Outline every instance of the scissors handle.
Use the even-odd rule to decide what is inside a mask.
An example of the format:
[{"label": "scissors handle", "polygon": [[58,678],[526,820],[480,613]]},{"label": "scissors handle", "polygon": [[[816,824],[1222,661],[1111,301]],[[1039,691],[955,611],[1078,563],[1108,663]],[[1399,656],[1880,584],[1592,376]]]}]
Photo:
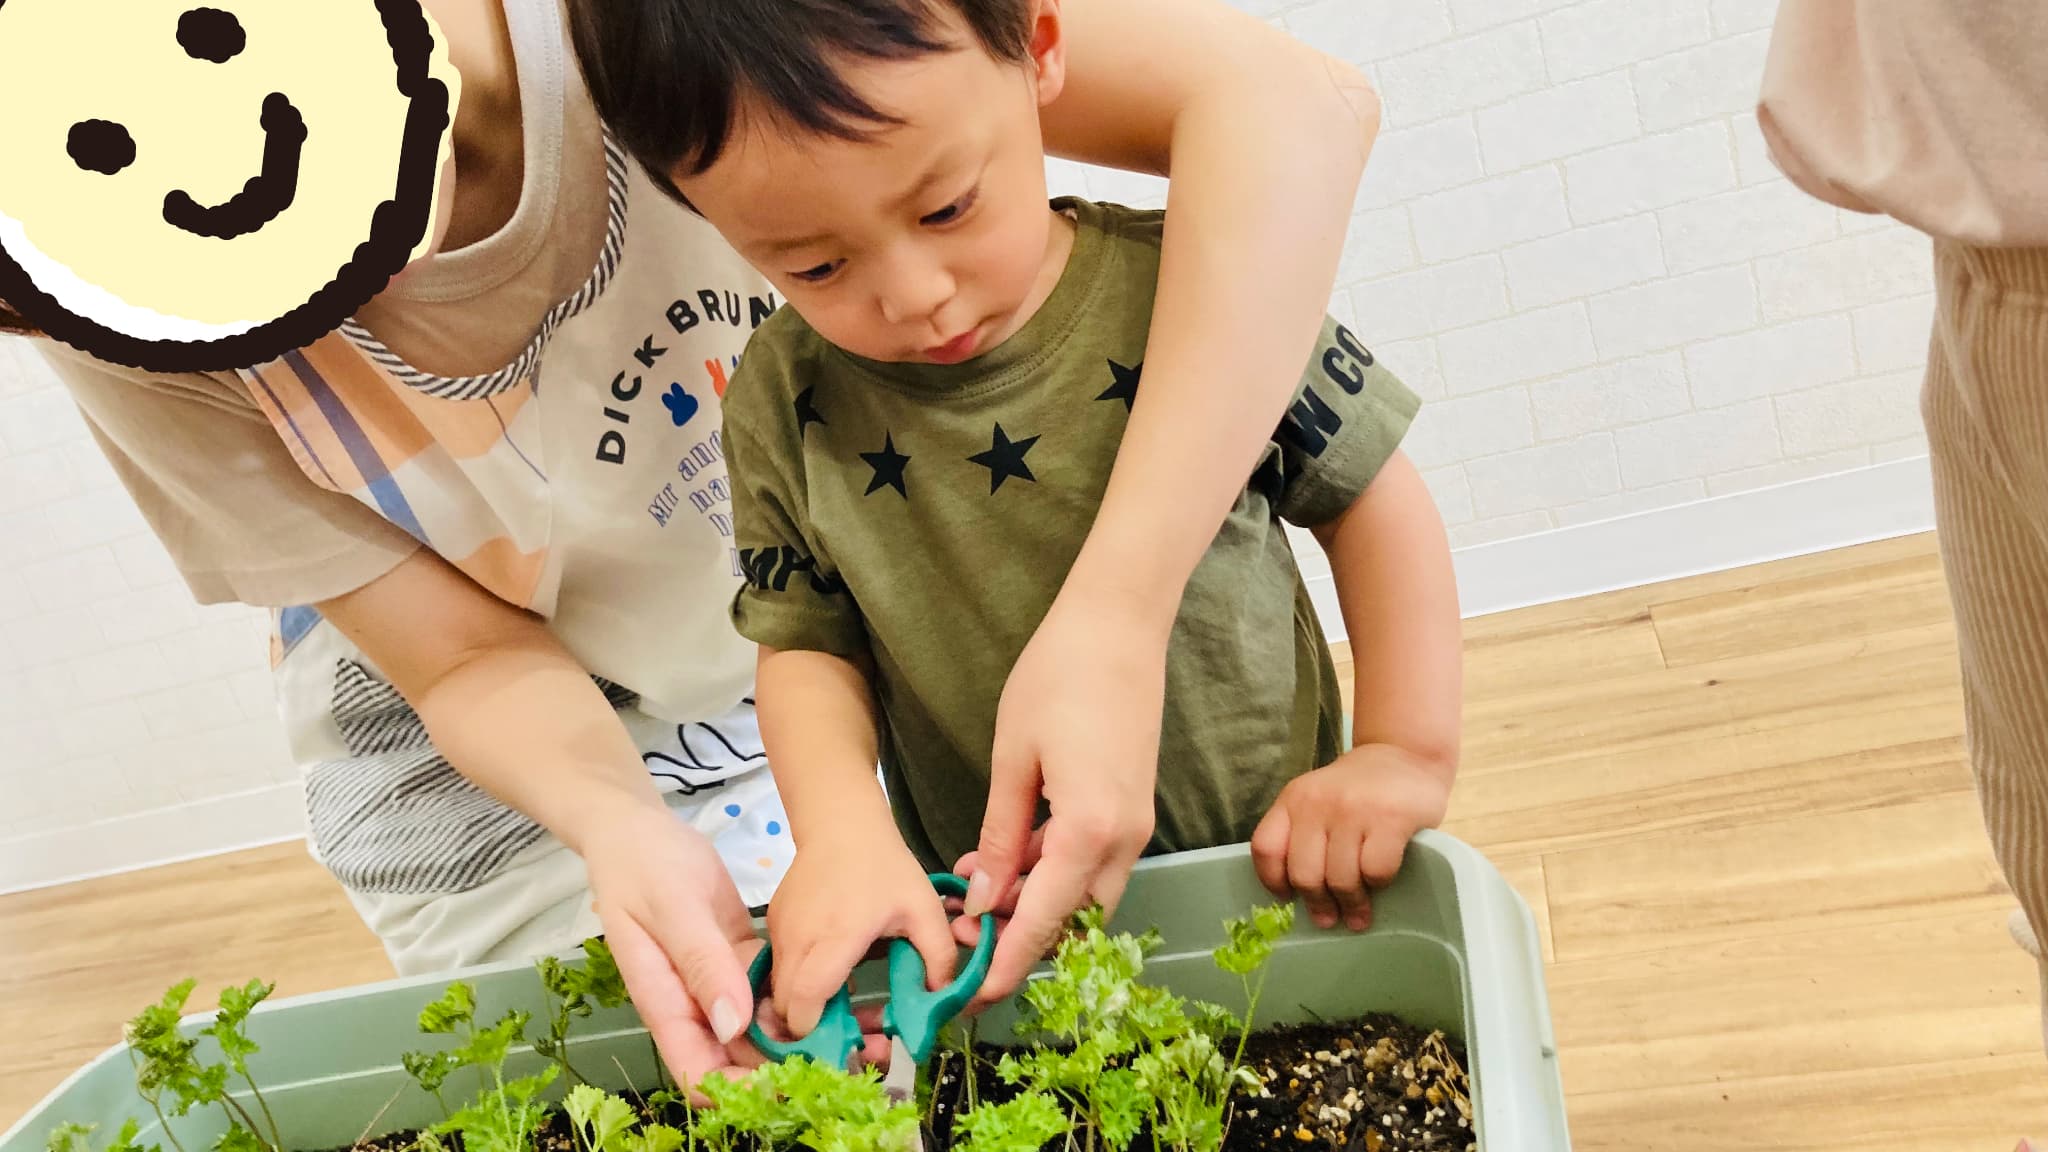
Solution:
[{"label": "scissors handle", "polygon": [[[928,1061],[943,1026],[960,1014],[979,992],[989,969],[996,943],[996,928],[993,914],[983,914],[978,942],[955,979],[935,993],[926,987],[927,970],[920,952],[905,939],[892,942],[889,960],[890,999],[883,1012],[883,1032],[902,1040],[918,1064]],[[968,881],[956,875],[943,873],[928,877],[939,895],[965,899]]]},{"label": "scissors handle", "polygon": [[[818,1063],[847,1070],[854,1054],[862,1046],[862,1034],[853,1012],[849,987],[842,985],[827,1003],[818,1024],[810,1033],[798,1040],[787,1042],[774,1040],[763,1031],[757,1019],[749,1025],[748,1038],[767,1058],[780,1061],[799,1055],[807,1056]],[[757,1000],[767,991],[772,968],[771,948],[765,940],[749,967],[750,986]]]},{"label": "scissors handle", "polygon": [[[981,989],[997,942],[994,915],[984,913],[978,942],[958,977],[937,992],[926,989],[926,967],[915,946],[903,938],[891,941],[888,963],[890,1000],[883,1013],[883,1033],[900,1039],[918,1064],[928,1059],[943,1025],[958,1015]],[[768,1058],[780,1061],[799,1054],[837,1068],[847,1068],[862,1045],[862,1033],[853,1011],[850,988],[843,985],[829,1000],[817,1026],[804,1038],[786,1042],[769,1038],[756,1020],[748,1029],[749,1040]],[[749,983],[757,999],[766,992],[772,970],[771,947],[766,941],[749,966]],[[933,888],[942,896],[965,898],[968,881],[953,874],[939,873],[928,876]]]}]

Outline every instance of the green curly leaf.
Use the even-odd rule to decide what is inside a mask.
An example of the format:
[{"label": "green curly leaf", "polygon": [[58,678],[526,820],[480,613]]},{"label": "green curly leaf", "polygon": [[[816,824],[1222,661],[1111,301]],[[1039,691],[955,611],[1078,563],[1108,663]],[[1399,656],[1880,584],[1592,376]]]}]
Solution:
[{"label": "green curly leaf", "polygon": [[953,1152],[1038,1152],[1047,1144],[1071,1131],[1073,1122],[1055,1098],[1040,1092],[1027,1092],[1001,1104],[983,1105],[959,1115],[955,1123],[956,1131],[964,1134],[966,1138],[955,1143]]},{"label": "green curly leaf", "polygon": [[629,992],[607,942],[598,936],[586,940],[582,946],[586,958],[584,968],[586,994],[601,1007],[614,1008],[630,1002]]},{"label": "green curly leaf", "polygon": [[90,1123],[67,1122],[52,1130],[46,1139],[46,1152],[92,1152],[90,1138],[98,1126]]},{"label": "green curly leaf", "polygon": [[623,1152],[679,1152],[687,1140],[683,1132],[671,1126],[651,1123],[639,1132],[626,1136],[623,1141]]},{"label": "green curly leaf", "polygon": [[441,998],[423,1008],[418,1020],[420,1031],[429,1034],[453,1034],[458,1026],[473,1022],[475,1006],[475,991],[473,986],[465,982],[455,982],[448,986]]},{"label": "green curly leaf", "polygon": [[544,1125],[547,1111],[534,1103],[560,1072],[556,1066],[548,1065],[540,1074],[507,1082],[502,1089],[488,1090],[447,1120],[433,1126],[433,1133],[458,1133],[462,1138],[464,1152],[532,1152],[532,1138]]},{"label": "green curly leaf", "polygon": [[637,1117],[631,1105],[620,1097],[587,1084],[580,1084],[570,1090],[565,1099],[564,1106],[582,1138],[587,1152],[618,1152],[618,1142],[636,1123]]},{"label": "green curly leaf", "polygon": [[1214,951],[1214,960],[1218,967],[1231,974],[1247,976],[1261,968],[1269,960],[1278,941],[1292,931],[1294,920],[1294,906],[1290,904],[1272,904],[1259,907],[1248,917],[1229,920],[1226,924],[1229,941]]},{"label": "green curly leaf", "polygon": [[1152,1113],[1155,1101],[1140,1083],[1137,1075],[1128,1068],[1119,1068],[1106,1071],[1095,1087],[1094,1099],[1098,1112],[1099,1132],[1106,1146],[1118,1152],[1128,1148]]},{"label": "green curly leaf", "polygon": [[525,1030],[530,1020],[530,1014],[522,1010],[510,1010],[496,1023],[489,1028],[476,1031],[468,1042],[456,1050],[457,1057],[463,1065],[491,1069],[502,1068],[512,1047],[523,1041]]},{"label": "green curly leaf", "polygon": [[453,1053],[447,1052],[426,1053],[422,1052],[408,1052],[401,1055],[401,1063],[408,1074],[429,1094],[438,1093],[450,1075],[461,1066]]},{"label": "green curly leaf", "polygon": [[269,1152],[268,1147],[259,1137],[240,1125],[231,1125],[227,1131],[217,1140],[214,1146],[215,1152]]},{"label": "green curly leaf", "polygon": [[159,1146],[154,1144],[145,1147],[139,1144],[139,1123],[133,1118],[128,1117],[105,1152],[159,1152]]}]

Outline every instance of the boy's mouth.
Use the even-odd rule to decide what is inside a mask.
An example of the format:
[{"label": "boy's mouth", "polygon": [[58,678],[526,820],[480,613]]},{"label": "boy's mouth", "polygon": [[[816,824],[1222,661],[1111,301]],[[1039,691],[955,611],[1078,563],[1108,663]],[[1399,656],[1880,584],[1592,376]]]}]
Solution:
[{"label": "boy's mouth", "polygon": [[972,358],[978,348],[982,327],[978,326],[941,345],[926,349],[924,355],[932,363],[942,365],[958,364]]}]

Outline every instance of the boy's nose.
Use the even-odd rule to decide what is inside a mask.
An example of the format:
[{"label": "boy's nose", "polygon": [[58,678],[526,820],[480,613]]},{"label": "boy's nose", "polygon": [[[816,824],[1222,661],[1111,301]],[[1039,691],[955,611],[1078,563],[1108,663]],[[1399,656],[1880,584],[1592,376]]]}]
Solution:
[{"label": "boy's nose", "polygon": [[898,265],[880,296],[880,306],[884,317],[892,326],[927,322],[955,293],[955,281],[946,269],[936,264],[903,263]]}]

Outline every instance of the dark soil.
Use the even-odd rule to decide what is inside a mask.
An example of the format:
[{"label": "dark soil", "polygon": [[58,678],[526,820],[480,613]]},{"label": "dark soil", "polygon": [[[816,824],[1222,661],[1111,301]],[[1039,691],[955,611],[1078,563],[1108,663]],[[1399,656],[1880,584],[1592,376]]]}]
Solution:
[{"label": "dark soil", "polygon": [[[1245,1063],[1265,1084],[1259,1096],[1242,1090],[1234,1096],[1222,1152],[1476,1152],[1463,1043],[1451,1037],[1423,1031],[1389,1015],[1372,1015],[1356,1021],[1293,1026],[1254,1033],[1246,1048]],[[953,1115],[965,1103],[959,1052],[949,1050],[935,1060],[932,1119],[926,1133],[927,1149],[944,1149],[950,1142]],[[1000,1102],[1013,1094],[992,1071],[1003,1049],[978,1045],[976,1089],[982,1100]],[[1133,1149],[1149,1150],[1151,1140],[1142,1134]]]},{"label": "dark soil", "polygon": [[1442,1034],[1424,1032],[1390,1016],[1373,1016],[1357,1022],[1334,1025],[1318,1024],[1253,1034],[1245,1060],[1267,1085],[1260,1096],[1241,1096],[1225,1141],[1224,1152],[1304,1152],[1321,1147],[1344,1152],[1406,1152],[1410,1150],[1476,1150],[1463,1044]]},{"label": "dark soil", "polygon": [[[1222,1152],[1475,1152],[1464,1044],[1443,1034],[1427,1032],[1386,1014],[1353,1021],[1292,1026],[1253,1034],[1244,1059],[1264,1085],[1257,1095],[1243,1089],[1234,1096]],[[960,1051],[948,1050],[934,1058],[925,1148],[937,1152],[949,1147],[954,1115],[965,1106],[967,1090]],[[979,1100],[1000,1102],[1014,1093],[993,1071],[1003,1050],[995,1045],[977,1045],[975,1087]],[[536,1142],[537,1152],[579,1152],[565,1117],[557,1110]],[[347,1152],[410,1152],[415,1134],[400,1133],[364,1143]],[[686,1124],[682,1109],[651,1118],[678,1127]],[[1140,1135],[1133,1152],[1149,1152],[1148,1136]],[[443,1138],[451,1152],[462,1152],[459,1137]]]}]

